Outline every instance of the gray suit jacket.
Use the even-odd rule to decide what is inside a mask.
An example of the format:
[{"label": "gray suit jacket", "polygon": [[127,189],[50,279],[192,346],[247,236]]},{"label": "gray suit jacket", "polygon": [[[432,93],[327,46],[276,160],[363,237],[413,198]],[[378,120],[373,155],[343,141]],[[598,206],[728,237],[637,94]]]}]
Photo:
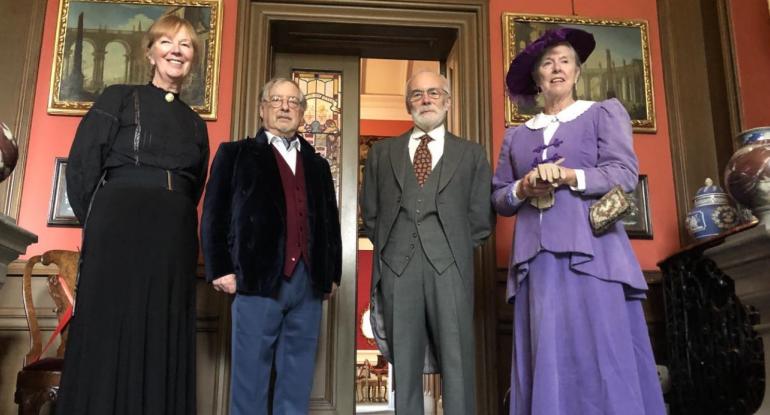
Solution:
[{"label": "gray suit jacket", "polygon": [[[449,243],[454,258],[467,290],[473,291],[473,248],[479,245],[490,235],[494,217],[490,202],[491,186],[491,170],[483,149],[480,145],[460,138],[446,132],[444,150],[436,198],[439,218]],[[361,198],[361,208],[366,232],[374,247],[372,278],[372,326],[381,351],[389,358],[385,340],[384,326],[380,317],[381,308],[377,304],[377,292],[380,279],[382,263],[380,256],[399,212],[406,174],[413,174],[408,149],[411,130],[396,138],[378,141],[370,149],[365,167]],[[436,372],[430,365],[426,360],[426,372]]]}]

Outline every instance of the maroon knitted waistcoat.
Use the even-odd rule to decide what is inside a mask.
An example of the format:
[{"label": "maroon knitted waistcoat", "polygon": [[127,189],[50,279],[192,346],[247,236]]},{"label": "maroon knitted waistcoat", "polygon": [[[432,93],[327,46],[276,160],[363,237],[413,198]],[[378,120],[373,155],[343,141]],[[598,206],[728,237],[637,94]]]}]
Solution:
[{"label": "maroon knitted waistcoat", "polygon": [[290,278],[299,260],[303,258],[309,268],[310,257],[308,251],[308,238],[307,197],[302,159],[298,152],[294,174],[291,169],[278,150],[273,147],[274,152],[279,171],[285,199],[286,213],[286,233],[285,256],[283,271],[285,278]]}]

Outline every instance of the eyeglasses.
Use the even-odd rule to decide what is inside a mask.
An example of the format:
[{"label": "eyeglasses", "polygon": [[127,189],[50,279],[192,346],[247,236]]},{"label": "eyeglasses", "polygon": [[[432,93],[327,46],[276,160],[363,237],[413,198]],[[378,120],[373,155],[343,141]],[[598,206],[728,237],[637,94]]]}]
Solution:
[{"label": "eyeglasses", "polygon": [[436,88],[431,88],[427,90],[413,90],[408,93],[407,97],[410,102],[415,102],[421,100],[426,94],[429,98],[434,100],[438,99],[443,95],[448,95],[448,92],[442,89]]},{"label": "eyeglasses", "polygon": [[284,101],[287,102],[287,106],[292,109],[296,109],[301,105],[300,99],[294,96],[284,97],[275,95],[277,96],[272,96],[267,100],[262,101],[269,104],[273,108],[279,108],[283,105]]}]

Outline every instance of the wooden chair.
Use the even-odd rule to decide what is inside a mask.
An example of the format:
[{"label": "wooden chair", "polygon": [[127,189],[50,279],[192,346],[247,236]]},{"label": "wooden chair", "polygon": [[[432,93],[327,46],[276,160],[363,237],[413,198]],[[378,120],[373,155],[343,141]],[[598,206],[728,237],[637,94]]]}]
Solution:
[{"label": "wooden chair", "polygon": [[[46,265],[54,264],[58,267],[59,275],[50,275],[47,280],[48,290],[55,305],[54,311],[59,321],[72,303],[76,281],[79,253],[70,251],[58,250],[46,251],[42,256],[34,256],[29,259],[24,270],[22,285],[25,312],[29,328],[30,338],[30,349],[24,359],[24,367],[18,372],[16,386],[15,401],[19,406],[19,415],[37,415],[46,402],[53,402],[57,401],[59,384],[67,335],[67,329],[61,330],[61,340],[54,357],[40,358],[44,352],[41,338],[41,334],[32,296],[32,271],[37,262]],[[54,340],[50,338],[49,343]]]},{"label": "wooden chair", "polygon": [[367,402],[370,395],[369,390],[369,384],[371,376],[371,365],[367,358],[362,364],[358,365],[357,369],[356,378],[356,398],[357,402]]},{"label": "wooden chair", "polygon": [[371,368],[371,373],[377,378],[376,387],[375,400],[378,402],[387,402],[388,399],[387,394],[388,370],[388,363],[382,354],[377,355],[377,364]]}]

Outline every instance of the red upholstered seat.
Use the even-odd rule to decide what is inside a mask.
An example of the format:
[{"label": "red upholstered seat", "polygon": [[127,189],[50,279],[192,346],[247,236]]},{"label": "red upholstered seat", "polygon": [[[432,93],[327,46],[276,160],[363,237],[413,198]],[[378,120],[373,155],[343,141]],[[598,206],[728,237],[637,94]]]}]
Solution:
[{"label": "red upholstered seat", "polygon": [[30,349],[24,359],[24,367],[18,372],[16,386],[15,401],[19,406],[19,415],[37,415],[46,402],[56,403],[67,334],[66,326],[61,332],[59,345],[54,357],[40,358],[44,352],[39,324],[32,294],[32,272],[35,265],[39,263],[46,265],[55,264],[58,268],[59,275],[51,275],[47,277],[48,291],[55,305],[54,311],[60,321],[70,305],[73,297],[79,257],[79,253],[61,250],[46,251],[42,256],[33,256],[28,261],[23,275],[22,288],[25,310],[30,336]]},{"label": "red upholstered seat", "polygon": [[24,367],[23,370],[28,371],[61,371],[63,364],[63,359],[56,357],[47,357],[34,362]]}]

